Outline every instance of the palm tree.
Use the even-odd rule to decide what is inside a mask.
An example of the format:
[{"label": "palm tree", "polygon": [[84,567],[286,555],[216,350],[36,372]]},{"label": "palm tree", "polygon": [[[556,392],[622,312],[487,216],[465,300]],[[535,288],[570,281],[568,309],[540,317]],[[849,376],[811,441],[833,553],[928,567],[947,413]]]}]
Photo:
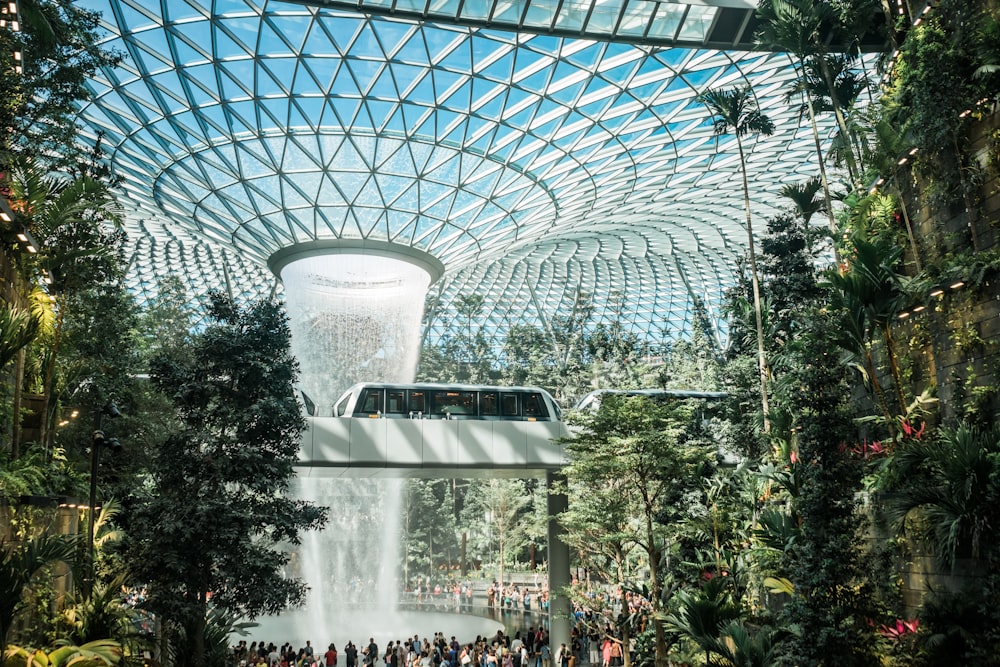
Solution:
[{"label": "palm tree", "polygon": [[851,355],[861,358],[860,368],[870,384],[882,411],[891,435],[895,437],[895,421],[879,379],[873,349],[876,331],[881,335],[895,385],[898,415],[906,414],[907,404],[903,394],[903,385],[896,358],[892,327],[901,308],[907,300],[902,277],[894,271],[902,253],[901,247],[883,240],[867,240],[863,232],[857,232],[850,237],[854,252],[847,272],[829,271],[826,276],[831,292],[831,305],[842,313],[841,328],[836,332],[838,345]]},{"label": "palm tree", "polygon": [[752,630],[739,621],[733,621],[721,628],[715,652],[721,656],[721,662],[715,663],[727,667],[770,667],[777,664],[777,648],[780,641],[789,635],[789,631],[767,627],[756,628]]},{"label": "palm tree", "polygon": [[44,566],[58,561],[69,562],[73,559],[76,547],[74,541],[64,536],[54,536],[44,535],[17,545],[0,544],[0,659],[0,664],[6,664],[6,654],[3,650],[7,645],[7,638],[21,604],[24,591],[35,575]]},{"label": "palm tree", "polygon": [[718,576],[707,581],[701,589],[694,593],[684,590],[679,591],[674,595],[678,602],[677,610],[666,617],[667,628],[691,640],[705,651],[706,664],[712,664],[711,654],[721,652],[720,632],[732,622],[738,622],[742,615],[740,608],[733,602],[726,578]]},{"label": "palm tree", "polygon": [[[51,444],[53,422],[57,405],[57,360],[62,346],[70,294],[117,279],[120,265],[117,249],[125,239],[115,231],[120,224],[120,209],[107,184],[84,174],[71,180],[54,178],[41,165],[28,161],[22,161],[12,166],[9,176],[10,198],[12,206],[26,228],[30,228],[42,244],[34,270],[45,270],[51,282],[48,291],[55,299],[47,308],[55,314],[44,314],[42,331],[35,338],[46,348],[42,354],[41,386],[46,402],[40,438],[43,444]],[[50,327],[45,324],[50,318],[52,322]]]},{"label": "palm tree", "polygon": [[[830,34],[842,28],[843,22],[834,3],[815,0],[762,0],[756,13],[762,22],[762,29],[757,35],[758,42],[769,47],[777,47],[796,55],[800,62],[800,77],[804,88],[809,89],[805,68],[807,61],[819,74],[824,83],[842,136],[850,137],[835,79],[834,69],[829,59],[828,40]],[[847,149],[845,156],[850,174],[855,177],[859,173],[852,151]],[[812,104],[810,97],[806,92],[807,103]]]},{"label": "palm tree", "polygon": [[825,12],[807,12],[784,0],[762,0],[757,11],[762,26],[755,36],[758,44],[766,48],[776,48],[796,56],[798,63],[796,70],[799,80],[790,92],[790,96],[800,94],[804,97],[812,131],[831,233],[836,233],[837,225],[834,216],[829,184],[816,118],[816,112],[807,82],[806,59],[813,51],[814,36],[820,34],[833,17]]},{"label": "palm tree", "polygon": [[761,399],[765,433],[770,431],[767,381],[768,369],[764,346],[764,336],[760,289],[751,214],[751,207],[745,154],[742,137],[751,133],[770,135],[774,130],[773,122],[761,112],[749,87],[726,90],[712,90],[701,94],[698,99],[707,105],[714,118],[714,126],[717,136],[731,132],[735,133],[740,159],[748,239],[748,248],[753,295],[758,348],[758,362],[760,377]]},{"label": "palm tree", "polygon": [[905,133],[893,127],[888,117],[884,114],[877,117],[871,127],[871,133],[875,138],[874,147],[870,150],[869,160],[882,176],[889,175],[891,191],[899,203],[901,212],[915,266],[918,273],[922,271],[922,265],[920,253],[912,226],[899,176],[899,159],[912,149],[912,144],[908,141]]},{"label": "palm tree", "polygon": [[935,553],[942,565],[952,569],[957,558],[964,555],[976,558],[995,559],[997,530],[1000,525],[997,508],[997,496],[992,482],[997,476],[997,457],[1000,452],[1000,425],[982,429],[963,423],[955,427],[941,429],[938,437],[907,441],[893,459],[895,469],[893,478],[900,480],[897,491],[888,506],[890,516],[902,531],[909,519],[921,517],[928,528]]}]

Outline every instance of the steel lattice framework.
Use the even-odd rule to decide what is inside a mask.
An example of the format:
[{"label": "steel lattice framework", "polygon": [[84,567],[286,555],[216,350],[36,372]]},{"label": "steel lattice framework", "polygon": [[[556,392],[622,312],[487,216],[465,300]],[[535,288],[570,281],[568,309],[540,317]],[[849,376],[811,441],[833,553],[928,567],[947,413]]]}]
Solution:
[{"label": "steel lattice framework", "polygon": [[[778,129],[771,137],[746,137],[753,208],[758,230],[780,202],[779,189],[817,172],[811,131],[785,96],[796,73],[787,54],[666,47],[523,32],[265,0],[87,0],[81,5],[103,12],[107,46],[125,53],[124,63],[92,80],[93,98],[79,113],[86,137],[93,142],[100,131],[130,207],[134,286],[146,299],[155,296],[157,277],[180,273],[196,294],[225,283],[242,296],[270,293],[277,286],[265,263],[270,254],[292,244],[329,239],[363,239],[414,247],[440,259],[447,271],[433,289],[441,305],[426,326],[429,340],[448,334],[449,304],[461,294],[484,296],[483,327],[500,338],[515,323],[538,323],[571,307],[578,289],[593,295],[597,320],[617,319],[652,337],[683,337],[689,329],[693,298],[703,299],[716,319],[723,292],[734,283],[735,266],[747,243],[736,137],[715,135],[708,109],[695,98],[710,88],[749,86]],[[622,6],[627,0],[595,1],[586,4]],[[563,3],[533,1],[535,11]]]}]

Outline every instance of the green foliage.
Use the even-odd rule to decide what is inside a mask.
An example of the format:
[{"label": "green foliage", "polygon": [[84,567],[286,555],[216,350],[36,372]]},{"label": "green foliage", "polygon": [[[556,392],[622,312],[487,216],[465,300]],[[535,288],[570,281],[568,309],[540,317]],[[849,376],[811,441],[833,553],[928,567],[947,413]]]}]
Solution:
[{"label": "green foliage", "polygon": [[16,616],[22,608],[26,589],[44,566],[56,562],[70,562],[76,553],[74,541],[64,536],[52,536],[44,535],[15,544],[0,542],[0,646],[5,647]]},{"label": "green foliage", "polygon": [[929,539],[934,552],[943,567],[951,569],[958,558],[973,558],[995,566],[1000,564],[1000,551],[997,547],[997,531],[1000,526],[1000,424],[983,429],[963,424],[942,428],[936,437],[904,440],[892,457],[885,475],[886,488],[893,492],[889,505],[889,516],[904,533],[908,528],[916,528],[918,533]]},{"label": "green foliage", "polygon": [[890,86],[883,98],[891,123],[905,132],[920,151],[917,157],[917,170],[932,181],[928,196],[932,203],[940,204],[960,201],[972,192],[972,181],[967,173],[972,167],[965,156],[968,140],[967,130],[971,119],[967,112],[996,90],[996,73],[984,78],[973,75],[984,63],[984,54],[996,51],[987,33],[980,26],[988,26],[986,5],[962,0],[943,0],[920,25],[913,28],[902,46]]},{"label": "green foliage", "polygon": [[249,618],[279,611],[303,598],[305,584],[281,574],[289,556],[278,545],[299,542],[300,531],[322,527],[326,510],[285,496],[297,457],[304,423],[292,391],[298,368],[290,352],[287,319],[279,305],[263,300],[241,307],[218,293],[212,295],[211,323],[193,338],[186,355],[161,354],[153,363],[153,384],[170,397],[180,428],[166,435],[152,458],[148,486],[136,494],[128,541],[128,561],[133,579],[149,583],[149,608],[174,626],[183,626],[188,643],[177,653],[180,664],[202,667],[207,659],[205,635],[209,594],[214,609]]},{"label": "green foliage", "polygon": [[81,646],[66,644],[60,644],[50,650],[44,649],[34,649],[16,646],[9,647],[4,663],[5,667],[111,667],[120,663],[122,655],[121,645],[112,640],[104,639],[90,642]]},{"label": "green foliage", "polygon": [[856,493],[860,489],[862,470],[858,462],[844,453],[842,445],[854,437],[846,369],[831,351],[830,336],[838,325],[817,311],[792,346],[799,362],[789,366],[782,399],[796,419],[798,491],[790,505],[801,527],[791,550],[786,551],[782,567],[796,592],[782,612],[783,624],[802,628],[802,634],[791,637],[782,649],[788,664],[838,666],[875,664],[875,638],[867,621],[877,615],[861,537],[865,522],[857,506]]},{"label": "green foliage", "polygon": [[39,322],[30,312],[10,304],[1,304],[0,309],[0,371],[13,360],[19,351],[31,342],[38,333]]},{"label": "green foliage", "polygon": [[[5,130],[0,152],[11,151],[46,159],[58,166],[73,164],[75,125],[72,118],[76,111],[76,103],[89,97],[86,80],[100,68],[117,64],[121,57],[100,45],[99,13],[86,10],[66,0],[23,0],[18,3],[22,30],[14,33],[8,25],[0,30],[0,124]],[[14,52],[19,50],[24,58],[15,61]],[[22,74],[14,74],[17,65],[22,66]]]},{"label": "green foliage", "polygon": [[46,461],[41,449],[36,447],[20,457],[13,458],[7,450],[0,450],[0,500],[8,502],[16,499],[22,495],[44,495],[48,488],[50,468]]},{"label": "green foliage", "polygon": [[484,555],[498,566],[499,580],[503,581],[507,565],[514,561],[528,542],[526,531],[526,519],[530,516],[531,498],[524,480],[510,479],[489,479],[485,480],[471,480],[470,489],[462,512],[467,521],[481,525],[482,529],[478,536],[481,545],[484,549]]},{"label": "green foliage", "polygon": [[[477,295],[460,295],[456,300],[454,317],[448,322],[450,334],[446,336],[435,346],[425,346],[421,354],[418,375],[418,380],[447,383],[492,384],[495,377],[495,354],[485,329],[485,324],[481,316],[484,297]],[[438,315],[435,307],[427,307],[428,316]]]},{"label": "green foliage", "polygon": [[405,556],[404,583],[409,583],[418,578],[422,578],[426,581],[437,577],[440,568],[459,564],[459,548],[456,529],[455,502],[452,480],[432,480],[414,479],[407,481],[407,490],[403,530]]},{"label": "green foliage", "polygon": [[71,605],[62,611],[62,620],[68,628],[67,639],[72,642],[80,644],[109,638],[124,644],[130,639],[133,633],[133,623],[136,619],[135,610],[123,604],[122,589],[125,583],[124,575],[120,574],[107,582],[96,582],[90,596]]},{"label": "green foliage", "polygon": [[705,582],[697,591],[678,591],[673,597],[672,603],[673,611],[666,616],[667,629],[697,644],[706,653],[706,662],[711,662],[711,653],[718,653],[721,631],[731,623],[741,619],[743,612],[739,605],[733,600],[730,582],[720,575]]},{"label": "green foliage", "polygon": [[[626,550],[635,547],[643,554],[642,565],[648,572],[648,593],[656,635],[656,664],[665,664],[667,645],[660,612],[669,593],[665,585],[663,566],[677,540],[692,506],[700,502],[702,481],[711,471],[716,453],[714,445],[699,429],[696,406],[691,402],[654,403],[645,397],[608,395],[596,413],[583,416],[581,428],[565,442],[570,461],[565,473],[572,483],[570,520],[565,523],[568,530],[588,525],[588,520],[596,520],[591,533],[605,554],[617,562],[619,578],[627,574],[621,566]],[[599,507],[609,501],[613,503],[604,506],[605,518],[601,518]],[[577,536],[576,543],[583,543],[588,538]]]},{"label": "green foliage", "polygon": [[548,390],[563,406],[571,406],[592,390],[599,388],[637,388],[645,385],[650,374],[647,358],[657,352],[656,347],[636,333],[628,331],[617,316],[609,323],[593,322],[593,309],[589,295],[578,291],[574,296],[572,307],[567,314],[557,315],[547,319],[544,327],[521,325],[509,329],[503,348],[502,381],[507,384],[540,386]]},{"label": "green foliage", "polygon": [[915,641],[916,654],[911,657],[911,664],[917,667],[935,667],[946,664],[979,665],[993,664],[1000,647],[996,593],[997,578],[995,573],[978,584],[961,591],[933,591],[924,600],[919,613],[920,625]]}]

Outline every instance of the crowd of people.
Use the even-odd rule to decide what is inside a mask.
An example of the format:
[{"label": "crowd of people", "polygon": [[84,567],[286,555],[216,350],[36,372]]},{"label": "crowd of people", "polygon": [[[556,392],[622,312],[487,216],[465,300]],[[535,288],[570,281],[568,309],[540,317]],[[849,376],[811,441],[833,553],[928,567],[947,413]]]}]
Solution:
[{"label": "crowd of people", "polygon": [[432,640],[417,636],[389,643],[381,648],[372,637],[360,647],[349,640],[339,652],[335,643],[330,643],[322,653],[308,641],[303,647],[296,648],[287,643],[279,647],[272,643],[253,642],[248,646],[243,639],[233,649],[233,665],[240,667],[581,667],[586,664],[592,667],[619,667],[622,663],[621,645],[609,635],[602,637],[574,628],[570,647],[564,643],[552,650],[546,628],[541,626],[507,635],[500,629],[493,637],[478,636],[473,642],[461,643],[453,635],[448,640],[443,633],[436,633]]}]

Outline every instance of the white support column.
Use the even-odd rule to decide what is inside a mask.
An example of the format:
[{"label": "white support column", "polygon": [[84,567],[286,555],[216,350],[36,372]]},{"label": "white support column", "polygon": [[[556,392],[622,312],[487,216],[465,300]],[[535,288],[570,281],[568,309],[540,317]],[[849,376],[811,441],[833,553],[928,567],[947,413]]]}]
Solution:
[{"label": "white support column", "polygon": [[560,537],[564,531],[558,522],[557,516],[568,508],[568,497],[564,494],[552,494],[551,490],[556,482],[562,482],[566,480],[561,472],[549,470],[546,474],[546,482],[550,492],[547,496],[548,524],[548,565],[549,587],[549,626],[550,646],[553,656],[561,643],[565,643],[567,647],[571,647],[571,605],[564,591],[570,584],[569,548]]}]

